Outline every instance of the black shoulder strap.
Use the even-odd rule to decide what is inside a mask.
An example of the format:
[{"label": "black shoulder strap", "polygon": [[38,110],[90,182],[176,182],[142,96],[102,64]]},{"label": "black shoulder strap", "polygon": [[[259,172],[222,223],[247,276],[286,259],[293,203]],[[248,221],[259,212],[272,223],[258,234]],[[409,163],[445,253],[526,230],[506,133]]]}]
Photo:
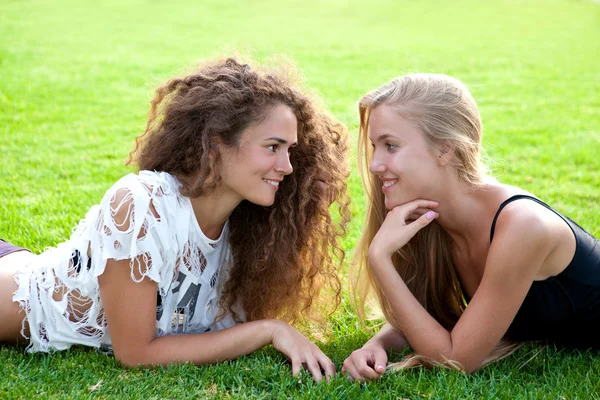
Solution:
[{"label": "black shoulder strap", "polygon": [[490,243],[492,242],[494,234],[496,222],[499,215],[503,208],[512,202],[521,199],[527,199],[532,200],[547,208],[562,217],[563,216],[559,214],[548,205],[540,200],[532,196],[519,194],[510,197],[501,204],[498,209],[495,215],[491,226],[490,237]]}]

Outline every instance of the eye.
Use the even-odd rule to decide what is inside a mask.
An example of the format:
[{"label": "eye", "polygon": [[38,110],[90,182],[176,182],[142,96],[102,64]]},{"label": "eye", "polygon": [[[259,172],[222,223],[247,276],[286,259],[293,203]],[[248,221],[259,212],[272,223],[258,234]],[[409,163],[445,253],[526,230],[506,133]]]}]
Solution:
[{"label": "eye", "polygon": [[398,147],[395,144],[387,143],[385,144],[388,150],[393,150]]},{"label": "eye", "polygon": [[276,152],[278,148],[278,145],[276,144],[272,144],[267,147],[269,151],[274,152]]}]

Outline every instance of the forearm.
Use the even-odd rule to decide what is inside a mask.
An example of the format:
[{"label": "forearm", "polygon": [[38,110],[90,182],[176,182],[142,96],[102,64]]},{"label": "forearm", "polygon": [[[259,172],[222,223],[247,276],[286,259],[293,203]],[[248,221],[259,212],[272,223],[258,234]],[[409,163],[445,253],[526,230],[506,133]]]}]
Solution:
[{"label": "forearm", "polygon": [[386,323],[377,334],[367,341],[363,347],[372,345],[380,347],[387,351],[390,350],[394,350],[398,351],[402,349],[407,345],[407,341],[404,335],[400,332],[395,329],[388,323]]},{"label": "forearm", "polygon": [[390,304],[400,328],[413,349],[419,354],[433,359],[442,362],[452,357],[452,342],[450,333],[443,327],[427,312],[410,291],[403,280],[395,270],[390,257],[370,257],[370,264],[376,278]]},{"label": "forearm", "polygon": [[196,334],[180,334],[164,336],[153,339],[150,343],[128,351],[123,351],[120,355],[115,351],[117,358],[127,366],[148,365],[164,365],[191,362],[197,365],[210,364],[236,358],[243,355],[248,354],[271,343],[273,331],[280,322],[273,320],[261,320],[241,324],[221,331]]}]

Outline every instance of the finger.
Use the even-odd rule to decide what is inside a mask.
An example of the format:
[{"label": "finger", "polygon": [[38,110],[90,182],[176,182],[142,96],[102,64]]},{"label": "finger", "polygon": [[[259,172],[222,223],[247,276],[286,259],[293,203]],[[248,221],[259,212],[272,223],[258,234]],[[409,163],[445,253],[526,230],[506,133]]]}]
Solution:
[{"label": "finger", "polygon": [[429,211],[420,217],[412,223],[408,224],[407,228],[413,232],[411,232],[413,236],[420,230],[426,226],[439,216],[439,214],[433,211]]},{"label": "finger", "polygon": [[308,358],[305,362],[311,374],[317,382],[321,381],[323,377],[322,375],[320,366],[316,359],[311,355]]},{"label": "finger", "polygon": [[407,224],[413,222],[422,216],[424,214],[420,214],[412,213],[405,217],[405,223]]},{"label": "finger", "polygon": [[292,375],[295,376],[300,372],[302,365],[302,364],[298,356],[293,356],[291,357],[292,369]]},{"label": "finger", "polygon": [[346,373],[348,376],[350,380],[361,380],[361,376],[357,371],[351,358],[349,358],[344,361],[344,366],[342,371]]},{"label": "finger", "polygon": [[374,380],[379,378],[380,374],[376,372],[373,368],[366,363],[362,363],[356,366],[357,371],[360,375],[362,380],[363,379]]},{"label": "finger", "polygon": [[426,208],[420,207],[411,212],[411,215],[415,215],[420,216],[426,213],[426,212],[433,211],[435,211],[430,208]]},{"label": "finger", "polygon": [[321,353],[317,358],[320,365],[320,368],[324,371],[326,380],[329,381],[329,378],[334,377],[336,373],[336,369],[334,364],[333,363],[325,354]]},{"label": "finger", "polygon": [[374,370],[380,375],[382,375],[386,370],[387,358],[387,354],[385,351],[381,351],[374,354]]},{"label": "finger", "polygon": [[418,208],[418,209],[412,212],[405,217],[405,222],[406,224],[411,223],[419,219],[420,217],[428,212],[432,211],[436,212],[434,210],[423,208]]},{"label": "finger", "polygon": [[375,369],[376,362],[375,361],[375,354],[371,353],[370,354],[362,352],[366,355],[366,357],[362,357],[354,360],[357,371],[362,377],[371,380],[378,379],[380,375],[379,375]]},{"label": "finger", "polygon": [[397,206],[397,208],[402,208],[403,213],[407,214],[411,213],[420,208],[424,208],[428,209],[435,208],[440,204],[435,201],[421,199],[417,199],[407,203]]}]

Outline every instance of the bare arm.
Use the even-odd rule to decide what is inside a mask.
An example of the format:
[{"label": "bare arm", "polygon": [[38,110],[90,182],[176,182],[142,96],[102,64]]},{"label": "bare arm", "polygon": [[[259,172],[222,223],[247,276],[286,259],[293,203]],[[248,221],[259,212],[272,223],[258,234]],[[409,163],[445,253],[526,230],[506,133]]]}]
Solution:
[{"label": "bare arm", "polygon": [[[135,256],[127,252],[131,258],[115,259],[108,257],[104,271],[98,278],[100,293],[115,355],[118,360],[126,366],[149,365],[162,365],[191,362],[197,365],[208,364],[231,359],[247,354],[266,345],[271,344],[290,359],[294,376],[298,373],[304,363],[317,381],[322,378],[321,367],[325,372],[327,378],[335,374],[335,367],[319,348],[287,323],[275,320],[254,321],[217,332],[197,334],[185,334],[156,337],[156,325],[157,283],[144,276],[152,262],[146,253],[142,256]],[[98,227],[118,235],[122,248],[128,248],[133,240],[141,241],[153,237],[145,230],[165,221],[145,190],[123,186],[106,195],[102,202],[109,202],[110,212],[102,215],[104,219],[97,223]],[[135,275],[135,281],[131,278],[132,271]]]},{"label": "bare arm", "polygon": [[275,320],[264,320],[244,323],[222,331],[197,334],[186,334],[155,337],[157,284],[146,277],[138,284],[131,279],[129,260],[108,260],[105,271],[99,278],[100,288],[105,314],[111,335],[114,353],[117,359],[126,366],[149,365],[162,365],[191,362],[197,365],[209,364],[231,359],[250,353],[271,343],[291,360],[294,375],[298,373],[303,362],[307,365],[309,370],[318,381],[322,378],[321,367],[328,377],[335,374],[335,367],[319,348],[286,323]]},{"label": "bare arm", "polygon": [[398,351],[403,349],[408,343],[404,335],[400,332],[393,328],[389,323],[385,323],[381,330],[368,341],[366,342],[364,346],[375,346],[380,347],[387,351],[392,350]]},{"label": "bare arm", "polygon": [[[408,341],[417,353],[442,363],[451,360],[459,362],[467,372],[475,371],[504,335],[522,303],[532,283],[536,273],[552,249],[550,235],[544,223],[531,213],[504,212],[498,222],[495,240],[489,251],[484,274],[478,289],[469,305],[451,332],[442,327],[421,305],[412,294],[392,264],[391,255],[395,249],[390,243],[394,240],[402,246],[422,227],[428,223],[424,216],[407,226],[402,220],[409,210],[401,209],[389,212],[386,222],[390,221],[379,238],[375,238],[370,249],[369,261],[378,282],[387,297]],[[398,232],[393,234],[392,225]]]}]

